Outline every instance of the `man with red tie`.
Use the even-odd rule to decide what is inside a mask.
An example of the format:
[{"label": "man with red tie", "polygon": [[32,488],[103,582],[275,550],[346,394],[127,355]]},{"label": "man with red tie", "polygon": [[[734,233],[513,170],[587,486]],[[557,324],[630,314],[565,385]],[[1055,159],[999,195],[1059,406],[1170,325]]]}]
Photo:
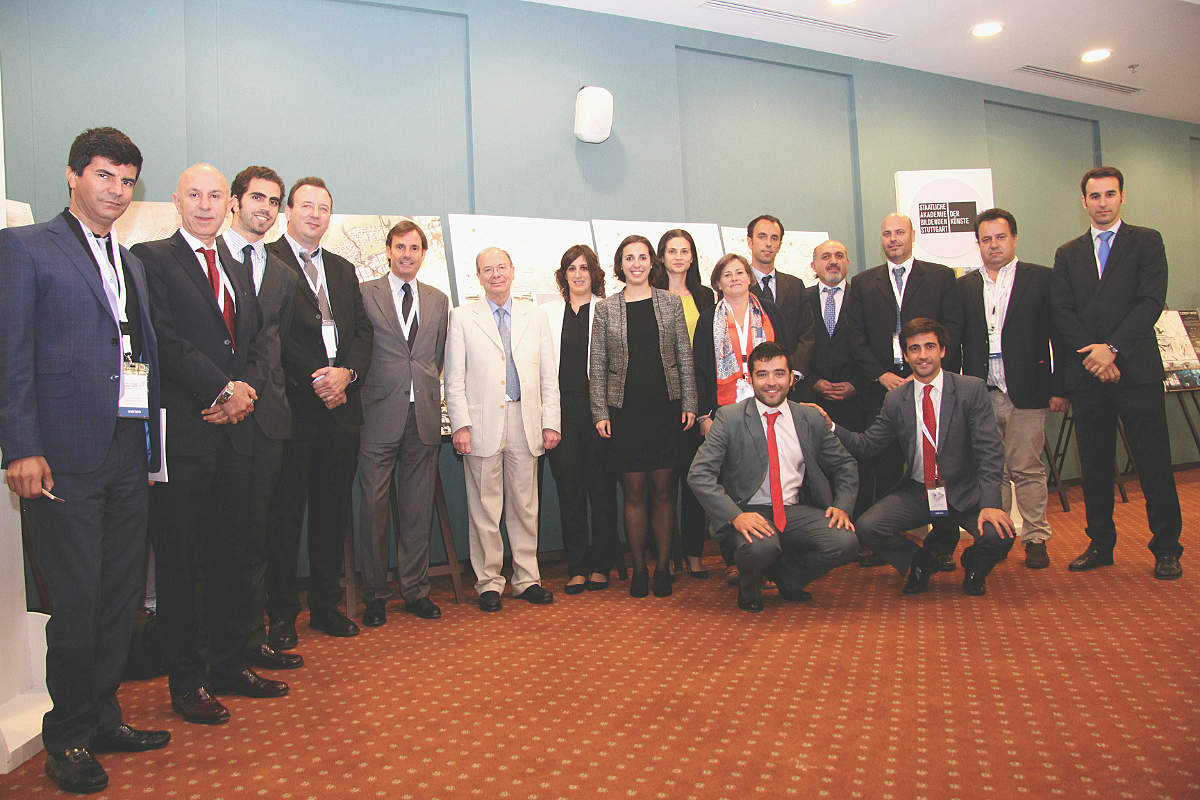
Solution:
[{"label": "man with red tie", "polygon": [[854,559],[859,547],[850,518],[858,490],[858,470],[853,458],[826,427],[821,412],[786,399],[793,380],[788,352],[775,342],[763,342],[751,352],[748,362],[754,397],[719,409],[689,472],[688,482],[709,517],[712,534],[718,538],[733,537],[739,576],[738,607],[749,612],[763,611],[762,577],[772,576],[784,600],[811,600],[805,585],[831,570]]},{"label": "man with red tie", "polygon": [[[856,529],[861,542],[907,577],[904,594],[925,592],[934,565],[930,554],[954,552],[960,525],[976,539],[964,552],[961,560],[965,571],[963,591],[971,595],[984,595],[987,573],[1006,556],[1013,543],[1013,523],[1001,506],[1001,487],[1004,454],[986,384],[978,378],[947,372],[941,368],[948,339],[945,328],[934,319],[917,318],[905,323],[900,334],[903,352],[914,378],[889,391],[876,419],[862,434],[831,424],[842,443],[860,460],[869,459],[896,440],[907,459],[906,480],[860,515]],[[901,532],[935,522],[948,523],[934,526],[921,548]]]}]

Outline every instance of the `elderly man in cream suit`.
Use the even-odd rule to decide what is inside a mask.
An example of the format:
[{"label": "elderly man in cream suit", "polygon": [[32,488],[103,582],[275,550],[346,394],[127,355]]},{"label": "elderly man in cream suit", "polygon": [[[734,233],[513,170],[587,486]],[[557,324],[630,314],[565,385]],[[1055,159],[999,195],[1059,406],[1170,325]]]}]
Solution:
[{"label": "elderly man in cream suit", "polygon": [[538,456],[559,443],[561,429],[558,386],[553,346],[545,313],[531,304],[511,298],[514,269],[508,254],[498,248],[485,248],[476,258],[477,275],[486,298],[452,310],[445,354],[446,399],[455,450],[464,455],[469,522],[469,549],[482,611],[500,611],[505,578],[500,573],[504,554],[499,522],[503,511],[512,555],[514,596],[539,605],[553,602],[553,594],[541,587],[537,558],[538,495],[537,484]]}]

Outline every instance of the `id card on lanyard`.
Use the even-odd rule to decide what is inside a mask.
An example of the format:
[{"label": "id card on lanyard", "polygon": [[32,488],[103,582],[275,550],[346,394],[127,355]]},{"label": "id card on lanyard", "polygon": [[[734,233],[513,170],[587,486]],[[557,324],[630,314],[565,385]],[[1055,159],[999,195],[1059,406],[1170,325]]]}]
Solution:
[{"label": "id card on lanyard", "polygon": [[735,347],[741,372],[736,384],[736,401],[740,402],[754,395],[753,389],[748,378],[748,355],[752,347],[752,336],[750,330],[750,301],[748,300],[745,314],[741,326],[735,320]]},{"label": "id card on lanyard", "polygon": [[1002,269],[990,291],[988,278],[983,275],[984,307],[988,331],[989,351],[989,359],[1002,359],[1002,333],[1016,269],[1006,276]]},{"label": "id card on lanyard", "polygon": [[[948,505],[945,487],[941,479],[940,470],[935,462],[935,482],[933,486],[926,485],[927,499],[930,515],[934,517],[948,516]],[[937,437],[931,434],[923,419],[921,423],[923,441],[922,448],[926,441],[931,445],[933,452],[937,453]]]}]

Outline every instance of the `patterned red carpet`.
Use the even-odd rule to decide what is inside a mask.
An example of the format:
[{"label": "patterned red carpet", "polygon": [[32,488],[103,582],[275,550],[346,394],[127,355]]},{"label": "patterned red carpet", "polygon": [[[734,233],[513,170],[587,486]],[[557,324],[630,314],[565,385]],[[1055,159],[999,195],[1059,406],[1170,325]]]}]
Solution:
[{"label": "patterned red carpet", "polygon": [[[986,598],[963,595],[960,571],[936,576],[928,595],[901,597],[902,579],[889,568],[845,567],[813,585],[814,602],[785,604],[769,591],[766,612],[754,616],[737,610],[716,556],[706,560],[714,576],[705,582],[680,575],[672,598],[631,599],[624,582],[569,598],[562,591],[561,566],[547,570],[557,601],[538,608],[505,596],[501,614],[483,614],[471,602],[456,606],[442,578],[433,593],[446,614],[441,621],[417,620],[392,603],[387,626],[339,641],[299,625],[304,669],[276,675],[292,682],[291,696],[277,700],[227,699],[233,721],[215,728],[185,724],[170,712],[164,679],[125,685],[120,692],[127,720],[140,727],[168,727],[175,737],[167,750],[101,757],[110,775],[109,797],[192,798],[238,797],[549,798],[580,796],[655,798],[827,797],[831,798],[1200,797],[1200,559],[1195,527],[1185,530],[1184,578],[1171,582],[1154,581],[1141,495],[1130,483],[1130,504],[1118,504],[1116,566],[1082,574],[1069,574],[1065,565],[1085,547],[1079,489],[1072,489],[1073,513],[1064,515],[1052,498],[1051,569],[1026,570],[1019,547],[990,577]],[[54,794],[40,755],[0,780],[0,797],[28,798]],[[1179,474],[1185,522],[1200,517],[1200,470]]]}]

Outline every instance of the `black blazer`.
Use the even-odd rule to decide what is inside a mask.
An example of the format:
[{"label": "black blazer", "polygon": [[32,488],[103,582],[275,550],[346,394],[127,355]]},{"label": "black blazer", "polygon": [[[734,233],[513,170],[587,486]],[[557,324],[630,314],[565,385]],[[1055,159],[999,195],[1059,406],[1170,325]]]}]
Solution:
[{"label": "black blazer", "polygon": [[[713,330],[715,311],[715,303],[701,311],[693,338],[693,354],[695,366],[694,372],[697,392],[697,417],[715,413],[717,406],[717,386]],[[774,329],[775,341],[789,351],[794,349],[795,341],[782,311],[777,305],[766,299],[758,298]]]},{"label": "black blazer", "polygon": [[291,436],[292,416],[286,393],[281,351],[281,338],[290,328],[297,277],[276,255],[268,251],[262,281],[257,293],[257,299],[262,317],[262,329],[259,335],[264,338],[265,358],[261,363],[249,365],[246,374],[246,380],[259,393],[252,419],[266,437],[281,441]]},{"label": "black blazer", "polygon": [[[792,338],[792,368],[806,374],[810,364],[813,343],[813,318],[808,306],[804,301],[805,285],[800,278],[775,270],[775,304],[782,313],[782,317]],[[761,298],[762,292],[761,287],[751,270],[751,291]]]},{"label": "black blazer", "polygon": [[252,453],[253,431],[249,424],[215,425],[204,421],[201,416],[230,380],[245,380],[248,364],[265,360],[264,338],[258,336],[262,321],[246,268],[232,257],[219,239],[216,247],[220,264],[232,285],[235,305],[235,342],[230,337],[212,289],[196,254],[178,231],[169,238],[137,244],[131,250],[145,265],[151,304],[151,316],[158,341],[162,404],[167,409],[169,441],[174,452],[206,454],[218,448],[221,436],[228,435],[235,450],[247,456]]},{"label": "black blazer", "polygon": [[[317,299],[302,271],[302,267],[286,239],[282,237],[267,245],[268,252],[273,254],[290,269],[296,278],[291,322],[286,333],[281,333],[283,368],[288,398],[293,418],[293,431],[313,425],[327,410],[312,388],[312,372],[329,365],[321,333],[321,319]],[[347,403],[330,411],[342,424],[361,425],[363,418],[359,391],[368,372],[372,347],[372,326],[365,312],[354,267],[349,261],[323,248],[322,255],[327,293],[337,329],[339,344],[334,366],[352,369],[358,378],[347,387]]]},{"label": "black blazer", "polygon": [[[851,335],[851,351],[857,363],[872,382],[885,372],[894,370],[892,337],[895,331],[896,305],[890,277],[890,262],[869,269],[854,277],[850,283],[851,317],[848,321]],[[914,260],[911,271],[906,277],[901,306],[901,325],[921,316],[937,320],[945,327],[949,339],[942,367],[952,373],[960,369],[961,307],[955,288],[956,276],[950,268],[940,264]]]},{"label": "black blazer", "polygon": [[[1017,408],[1030,409],[1047,407],[1052,393],[1062,393],[1053,381],[1050,354],[1054,334],[1050,304],[1051,271],[1044,266],[1018,261],[1001,336],[1005,379],[1010,399]],[[963,373],[987,380],[989,364],[989,344],[983,296],[983,276],[981,270],[974,270],[959,278],[957,286],[963,310],[962,359]]]},{"label": "black blazer", "polygon": [[1112,243],[1103,278],[1099,278],[1090,229],[1081,236],[1060,246],[1055,253],[1051,294],[1055,326],[1062,339],[1064,354],[1062,365],[1063,382],[1067,391],[1097,387],[1101,383],[1082,367],[1082,356],[1074,351],[1092,343],[1108,343],[1118,348],[1117,366],[1121,373],[1120,386],[1155,383],[1163,380],[1163,367],[1154,329],[1155,324],[1164,307],[1168,280],[1166,256],[1161,236],[1157,230],[1122,223]]},{"label": "black blazer", "polygon": [[848,284],[832,337],[826,330],[823,315],[823,299],[820,292],[821,284],[805,288],[805,300],[813,316],[814,343],[810,368],[803,382],[810,387],[818,378],[834,382],[851,382],[860,394],[873,381],[862,370],[854,358],[851,349],[851,336],[849,328],[850,305],[853,301]]}]

